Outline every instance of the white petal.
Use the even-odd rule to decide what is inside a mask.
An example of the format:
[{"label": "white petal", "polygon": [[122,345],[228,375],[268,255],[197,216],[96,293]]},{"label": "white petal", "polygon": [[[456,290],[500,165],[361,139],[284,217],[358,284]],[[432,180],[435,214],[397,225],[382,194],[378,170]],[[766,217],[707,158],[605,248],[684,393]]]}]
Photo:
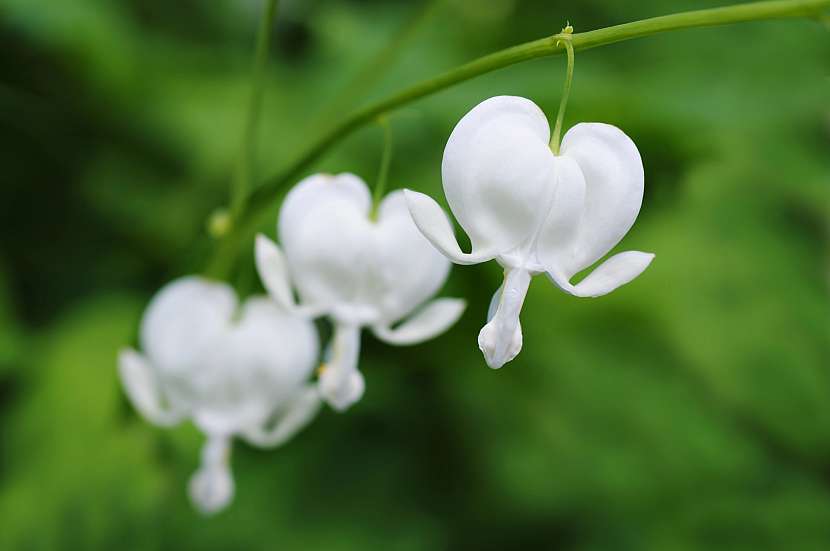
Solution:
[{"label": "white petal", "polygon": [[149,421],[160,426],[172,426],[180,422],[184,416],[184,412],[174,407],[166,400],[156,375],[144,357],[132,349],[124,349],[119,354],[119,374],[126,393],[135,408]]},{"label": "white petal", "polygon": [[252,297],[244,304],[239,322],[224,339],[216,342],[203,359],[198,377],[191,382],[198,404],[193,420],[202,431],[212,433],[234,433],[265,422],[276,408],[292,399],[310,377],[317,362],[319,346],[316,330],[312,322],[290,314],[265,297]]},{"label": "white petal", "polygon": [[194,507],[202,513],[208,515],[216,513],[227,507],[233,498],[235,487],[234,481],[228,464],[230,449],[229,439],[222,437],[210,437],[202,450],[202,463],[200,467],[191,478],[189,484],[189,495]]},{"label": "white petal", "polygon": [[541,266],[548,270],[555,266],[564,271],[569,271],[575,262],[577,251],[577,239],[585,202],[585,181],[581,170],[574,160],[566,157],[556,157],[556,187],[547,216],[539,232],[535,248],[537,259]]},{"label": "white petal", "polygon": [[320,393],[328,404],[338,412],[342,412],[361,399],[365,390],[365,381],[361,372],[356,369],[348,371],[336,366],[327,366],[320,375],[319,384]]},{"label": "white petal", "polygon": [[507,269],[505,276],[505,280],[491,302],[488,314],[488,322],[481,330],[478,339],[479,347],[483,353],[488,366],[494,369],[499,369],[506,363],[514,359],[521,349],[523,340],[519,317],[531,278],[528,270],[518,269]]},{"label": "white petal", "polygon": [[456,239],[450,221],[438,203],[425,194],[408,189],[404,191],[408,207],[414,222],[423,235],[430,241],[434,247],[453,262],[464,265],[475,264],[490,260],[499,252],[497,248],[475,249],[470,253],[463,253]]},{"label": "white petal", "polygon": [[504,284],[502,283],[492,296],[489,305],[488,304],[487,319],[488,323],[492,319],[497,311],[501,301],[501,295]]},{"label": "white petal", "polygon": [[278,419],[269,429],[263,424],[258,424],[243,431],[242,436],[251,444],[262,447],[276,447],[286,442],[302,429],[309,424],[321,407],[321,398],[316,385],[310,384],[299,391],[278,413]]},{"label": "white petal", "polygon": [[[488,307],[487,318],[487,322],[480,332],[478,339],[479,348],[484,353],[486,359],[488,353],[484,350],[495,350],[497,338],[495,324],[490,323],[497,313],[502,303],[502,294],[504,287],[504,281],[492,296]],[[505,354],[505,363],[515,358],[521,350],[523,342],[523,336],[520,322],[517,318],[516,327],[506,347],[507,351]]]},{"label": "white petal", "polygon": [[262,234],[257,234],[255,245],[255,260],[257,269],[264,286],[272,298],[284,309],[295,315],[312,318],[317,317],[323,312],[323,308],[312,305],[298,305],[295,300],[290,285],[290,275],[285,257],[277,244]]},{"label": "white petal", "polygon": [[[493,369],[500,369],[505,364],[513,360],[518,355],[522,348],[523,344],[523,335],[520,321],[518,319],[512,332],[499,332],[495,325],[488,322],[479,333],[478,340],[479,347],[485,357],[486,364]],[[500,352],[496,353],[497,347],[500,347]]]},{"label": "white petal", "polygon": [[365,381],[357,366],[360,349],[360,328],[352,325],[336,324],[333,339],[330,348],[330,356],[319,377],[319,388],[320,394],[327,403],[336,410],[341,412],[345,410],[361,398],[365,389]]},{"label": "white petal", "polygon": [[375,253],[371,281],[364,287],[366,302],[375,305],[382,317],[380,321],[388,323],[398,320],[412,312],[415,308],[434,295],[443,285],[449,273],[451,263],[428,242],[414,224],[406,203],[403,191],[398,190],[387,195],[380,205],[377,222],[374,226],[374,241]]},{"label": "white petal", "polygon": [[279,234],[282,241],[291,240],[293,229],[300,227],[310,211],[316,206],[322,203],[333,202],[348,204],[352,208],[367,215],[371,207],[371,195],[365,183],[358,177],[349,173],[337,174],[339,175],[317,174],[307,177],[296,184],[285,197],[279,212]]},{"label": "white petal", "polygon": [[613,256],[600,265],[577,285],[572,285],[562,273],[552,272],[548,274],[557,286],[569,293],[579,297],[596,297],[604,295],[631,281],[642,273],[648,266],[654,258],[654,254],[635,251],[628,251]]},{"label": "white petal", "polygon": [[643,198],[644,176],[642,161],[635,145],[621,130],[611,125],[599,123],[581,123],[571,128],[563,138],[561,149],[562,156],[575,160],[579,166],[585,178],[585,207],[576,241],[576,251],[572,264],[565,269],[569,276],[591,265],[610,251],[628,231],[633,224],[639,212]]},{"label": "white petal", "polygon": [[372,329],[378,338],[390,344],[397,345],[410,345],[428,340],[444,332],[458,320],[466,307],[466,303],[463,299],[444,298],[431,301],[413,316],[394,329],[384,326],[376,326]]},{"label": "white petal", "polygon": [[154,296],[145,312],[141,325],[141,340],[143,349],[152,364],[164,374],[187,377],[205,348],[227,330],[237,305],[235,293],[228,285],[209,281],[199,277],[191,276],[175,280],[164,287]]},{"label": "white petal", "polygon": [[288,195],[280,212],[279,232],[291,277],[303,302],[322,308],[330,309],[339,304],[356,301],[360,298],[365,274],[372,259],[372,242],[371,227],[368,217],[370,202],[368,190],[363,182],[353,175],[309,178],[297,185]]},{"label": "white petal", "polygon": [[257,269],[263,284],[269,295],[273,298],[284,308],[288,310],[295,310],[297,306],[291,290],[289,272],[282,252],[275,243],[262,234],[257,234],[255,242],[255,260]]},{"label": "white petal", "polygon": [[483,101],[463,117],[452,132],[445,149],[442,164],[442,176],[444,189],[450,208],[461,226],[470,237],[474,250],[489,250],[495,248],[500,253],[509,251],[528,239],[536,231],[546,212],[545,207],[554,188],[554,157],[549,147],[549,127],[544,113],[529,99],[511,96],[499,96]]}]

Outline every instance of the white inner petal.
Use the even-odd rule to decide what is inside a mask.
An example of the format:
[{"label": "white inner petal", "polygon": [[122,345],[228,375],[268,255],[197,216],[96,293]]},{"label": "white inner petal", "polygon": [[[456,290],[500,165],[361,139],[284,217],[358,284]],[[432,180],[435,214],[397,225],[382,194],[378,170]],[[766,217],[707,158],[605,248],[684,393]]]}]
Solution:
[{"label": "white inner petal", "polygon": [[523,269],[507,269],[505,273],[505,280],[491,302],[488,324],[483,327],[479,335],[478,342],[487,363],[491,368],[496,369],[500,368],[515,357],[521,349],[522,343],[522,336],[519,317],[531,278],[530,272]]},{"label": "white inner petal", "polygon": [[362,397],[365,385],[362,374],[358,371],[357,366],[360,350],[360,328],[354,325],[336,324],[335,331],[326,363],[320,376],[319,386],[320,394],[329,405],[340,412],[347,409]]}]

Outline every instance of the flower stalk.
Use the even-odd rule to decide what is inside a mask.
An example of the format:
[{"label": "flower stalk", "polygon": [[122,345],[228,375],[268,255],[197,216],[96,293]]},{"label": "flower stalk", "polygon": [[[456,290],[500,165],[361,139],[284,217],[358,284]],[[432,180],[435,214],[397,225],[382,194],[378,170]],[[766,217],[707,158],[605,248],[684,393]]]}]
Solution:
[{"label": "flower stalk", "polygon": [[255,160],[256,142],[262,105],[265,79],[265,72],[270,44],[271,29],[276,15],[278,0],[266,0],[263,13],[257,31],[256,44],[251,81],[251,89],[236,170],[231,185],[230,223],[240,217],[244,211],[251,187],[253,167]]},{"label": "flower stalk", "polygon": [[566,76],[561,99],[550,144],[550,146],[555,155],[559,155],[562,126],[573,79],[574,65],[574,52],[573,47],[570,41],[573,33],[573,28],[568,24],[560,34],[559,40],[565,46],[567,55],[567,63]]},{"label": "flower stalk", "polygon": [[392,147],[392,134],[390,124],[388,120],[384,115],[378,118],[378,123],[382,128],[384,142],[379,171],[373,192],[373,202],[371,214],[371,219],[376,220],[379,206],[384,195],[391,163]]}]

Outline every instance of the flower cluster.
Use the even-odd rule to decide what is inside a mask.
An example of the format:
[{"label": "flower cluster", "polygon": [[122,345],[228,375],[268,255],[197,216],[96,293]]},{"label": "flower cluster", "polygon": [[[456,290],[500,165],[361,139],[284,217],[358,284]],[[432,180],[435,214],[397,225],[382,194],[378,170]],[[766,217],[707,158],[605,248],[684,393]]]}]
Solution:
[{"label": "flower cluster", "polygon": [[[519,316],[532,276],[545,273],[557,287],[580,298],[601,296],[636,278],[652,261],[654,255],[630,250],[611,256],[576,284],[572,278],[605,257],[630,229],[639,212],[643,195],[643,166],[635,143],[616,127],[598,123],[580,123],[569,130],[555,154],[549,145],[550,132],[546,117],[534,103],[524,98],[503,96],[485,100],[463,117],[451,134],[443,156],[442,179],[448,204],[473,245],[470,253],[462,252],[449,219],[434,199],[412,190],[392,192],[375,206],[365,182],[353,174],[315,175],[304,179],[289,192],[281,208],[277,228],[280,245],[260,234],[255,243],[256,267],[269,296],[250,298],[240,306],[230,286],[191,276],[171,282],[154,297],[143,317],[140,334],[142,354],[129,348],[120,354],[120,372],[126,392],[138,411],[155,424],[168,427],[189,418],[206,436],[201,465],[189,484],[194,506],[205,512],[215,512],[230,502],[234,486],[229,466],[230,441],[236,436],[257,447],[280,445],[312,420],[323,401],[341,412],[362,398],[367,384],[358,366],[362,328],[368,328],[380,340],[393,345],[411,345],[433,338],[455,324],[466,306],[462,299],[432,298],[446,282],[451,263],[473,264],[495,259],[504,269],[504,282],[495,293],[477,341],[489,367],[499,368],[519,354],[523,342]],[[333,326],[333,336],[320,355],[314,318],[327,318]]]}]

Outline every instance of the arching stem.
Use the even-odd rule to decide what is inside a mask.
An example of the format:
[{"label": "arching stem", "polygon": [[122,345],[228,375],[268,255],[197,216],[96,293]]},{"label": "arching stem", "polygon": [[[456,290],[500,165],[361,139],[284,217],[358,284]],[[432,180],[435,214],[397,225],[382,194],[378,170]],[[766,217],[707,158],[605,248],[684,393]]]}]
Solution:
[{"label": "arching stem", "polygon": [[[489,54],[437,76],[404,89],[397,93],[357,110],[343,119],[320,137],[282,171],[261,183],[243,202],[246,207],[234,216],[205,270],[206,275],[218,278],[224,277],[238,251],[252,237],[284,187],[292,183],[336,144],[360,128],[383,115],[455,85],[487,73],[531,59],[567,53],[562,40],[553,35]],[[830,7],[830,0],[770,0],[666,15],[575,34],[569,42],[575,52],[623,41],[681,29],[729,24],[768,19],[805,17],[818,18]]]},{"label": "arching stem", "polygon": [[256,146],[265,80],[265,71],[270,43],[271,31],[277,8],[278,0],[266,0],[264,9],[257,32],[256,43],[251,81],[251,87],[250,96],[240,148],[240,153],[231,187],[231,203],[230,208],[231,220],[235,219],[244,211],[251,188],[252,177]]}]

